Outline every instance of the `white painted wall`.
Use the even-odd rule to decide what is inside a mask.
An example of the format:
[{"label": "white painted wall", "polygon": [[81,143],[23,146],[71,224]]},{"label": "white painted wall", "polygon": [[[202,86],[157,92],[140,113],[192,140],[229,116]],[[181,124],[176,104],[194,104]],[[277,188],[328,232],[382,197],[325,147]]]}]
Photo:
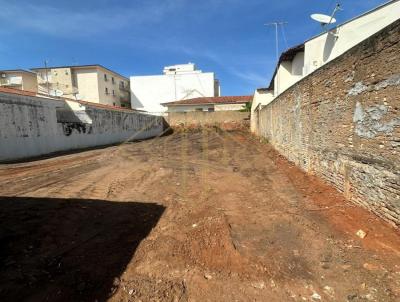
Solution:
[{"label": "white painted wall", "polygon": [[303,75],[304,64],[305,58],[305,53],[303,52],[298,52],[293,59],[292,64],[292,68],[291,72],[292,76],[298,76],[301,78]]},{"label": "white painted wall", "polygon": [[[261,110],[261,106],[264,106],[268,104],[273,101],[274,97],[274,92],[270,90],[259,90],[257,89],[254,94],[252,103],[251,112],[251,131],[254,133],[258,127],[258,111]],[[258,110],[256,110],[257,108],[258,106]]]},{"label": "white painted wall", "polygon": [[305,58],[304,75],[308,75],[316,69],[341,55],[348,50],[361,42],[394,22],[400,18],[400,0],[395,0],[385,6],[372,11],[358,18],[348,21],[334,30],[316,37],[310,40],[305,43]]},{"label": "white painted wall", "polygon": [[91,69],[80,69],[72,70],[76,80],[76,86],[78,89],[80,99],[91,102],[100,103],[100,98],[99,91],[100,87],[99,83],[98,74],[95,68]]},{"label": "white painted wall", "polygon": [[8,161],[43,155],[55,152],[113,144],[129,140],[149,138],[161,134],[163,130],[162,117],[126,111],[108,110],[92,106],[83,106],[78,103],[52,99],[17,95],[6,93],[0,93],[0,161]]},{"label": "white painted wall", "polygon": [[191,105],[169,106],[168,108],[168,112],[183,112],[204,111],[238,111],[244,108],[244,107],[246,103],[241,103],[237,104],[205,104]]},{"label": "white painted wall", "polygon": [[199,97],[214,97],[215,88],[215,77],[214,73],[204,73],[194,72],[196,73],[173,74],[150,76],[133,76],[130,78],[131,86],[131,100],[132,108],[143,110],[154,113],[160,113],[164,112],[168,109],[160,104],[163,103]]},{"label": "white painted wall", "polygon": [[172,106],[168,107],[168,112],[188,112],[199,111],[200,109],[203,111],[215,110],[213,104],[209,104],[205,105],[200,104],[198,105],[192,105]]},{"label": "white painted wall", "polygon": [[275,95],[278,95],[283,91],[290,87],[294,81],[295,77],[291,75],[292,69],[292,62],[290,61],[284,61],[279,65],[274,81],[274,85]]},{"label": "white painted wall", "polygon": [[215,111],[238,111],[245,108],[243,107],[247,104],[245,103],[237,103],[235,104],[215,104]]},{"label": "white painted wall", "polygon": [[[163,72],[165,74],[187,73],[192,73],[197,70],[196,65],[193,63],[190,63],[186,64],[177,64],[179,65],[168,66],[164,67]],[[197,71],[200,72],[202,71]]]}]

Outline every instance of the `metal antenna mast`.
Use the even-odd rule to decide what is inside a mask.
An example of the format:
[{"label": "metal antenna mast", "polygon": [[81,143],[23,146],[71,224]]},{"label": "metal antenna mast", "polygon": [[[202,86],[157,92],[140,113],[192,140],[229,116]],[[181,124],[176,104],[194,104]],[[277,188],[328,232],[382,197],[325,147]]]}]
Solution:
[{"label": "metal antenna mast", "polygon": [[264,24],[266,26],[275,26],[275,30],[276,48],[276,57],[277,63],[279,60],[279,43],[278,32],[278,28],[279,26],[283,26],[289,23],[287,22],[272,22]]},{"label": "metal antenna mast", "polygon": [[339,3],[337,3],[333,12],[331,16],[330,20],[328,24],[331,24],[334,19],[335,16],[338,11],[342,11],[343,9],[341,8],[341,4]]},{"label": "metal antenna mast", "polygon": [[49,96],[50,94],[50,90],[48,76],[48,65],[47,67],[48,62],[46,59],[44,62],[45,67],[46,79],[47,92]]}]

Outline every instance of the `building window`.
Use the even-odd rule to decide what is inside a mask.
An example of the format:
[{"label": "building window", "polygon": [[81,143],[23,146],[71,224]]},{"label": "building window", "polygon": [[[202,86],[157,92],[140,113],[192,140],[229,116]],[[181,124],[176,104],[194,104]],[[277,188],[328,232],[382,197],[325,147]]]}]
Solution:
[{"label": "building window", "polygon": [[215,111],[214,108],[208,108],[208,112],[214,112]]},{"label": "building window", "polygon": [[196,108],[195,111],[203,111],[203,109],[201,108]]},{"label": "building window", "polygon": [[112,95],[115,96],[115,92],[116,91],[112,90]]},{"label": "building window", "polygon": [[105,89],[105,94],[107,94],[108,96],[109,92],[107,86]]},{"label": "building window", "polygon": [[115,84],[115,80],[113,76],[112,79],[112,84]]},{"label": "building window", "polygon": [[107,74],[104,74],[104,80],[107,81],[108,81],[108,79]]},{"label": "building window", "polygon": [[125,83],[122,81],[121,80],[120,84],[123,89],[125,87]]}]

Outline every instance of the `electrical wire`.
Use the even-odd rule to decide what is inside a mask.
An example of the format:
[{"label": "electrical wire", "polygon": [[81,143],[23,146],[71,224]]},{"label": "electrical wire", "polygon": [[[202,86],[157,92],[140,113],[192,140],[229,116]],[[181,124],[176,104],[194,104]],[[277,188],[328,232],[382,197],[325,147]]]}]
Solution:
[{"label": "electrical wire", "polygon": [[287,39],[286,34],[284,28],[284,24],[280,24],[281,26],[281,30],[282,34],[286,49],[287,49],[289,48]]}]

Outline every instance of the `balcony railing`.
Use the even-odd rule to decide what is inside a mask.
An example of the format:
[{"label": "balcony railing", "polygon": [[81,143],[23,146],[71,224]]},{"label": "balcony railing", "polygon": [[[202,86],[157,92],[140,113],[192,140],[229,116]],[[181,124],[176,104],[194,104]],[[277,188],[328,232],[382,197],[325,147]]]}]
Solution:
[{"label": "balcony railing", "polygon": [[120,90],[129,92],[130,90],[130,89],[129,85],[124,85],[121,83],[120,82],[119,87]]}]

